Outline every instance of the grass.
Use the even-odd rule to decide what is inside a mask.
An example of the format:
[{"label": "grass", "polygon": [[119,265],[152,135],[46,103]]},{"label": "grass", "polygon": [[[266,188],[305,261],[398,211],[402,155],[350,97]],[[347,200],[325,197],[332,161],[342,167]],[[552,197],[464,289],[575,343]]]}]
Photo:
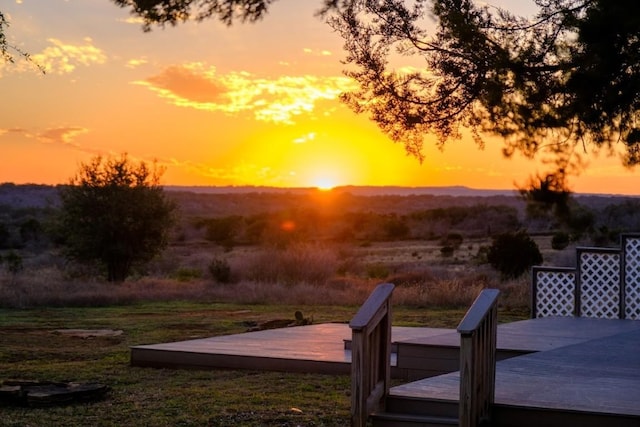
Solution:
[{"label": "grass", "polygon": [[[44,308],[24,310],[0,309],[0,371],[5,379],[14,379],[99,382],[112,387],[106,399],[97,402],[42,408],[0,406],[0,426],[214,426],[348,426],[350,401],[350,384],[348,376],[225,370],[171,370],[130,367],[129,362],[129,346],[244,332],[250,323],[283,318],[293,318],[294,310],[302,310],[306,317],[313,317],[315,323],[348,321],[357,311],[358,306],[317,306],[210,304],[173,301],[106,307]],[[463,315],[461,309],[422,309],[400,306],[394,310],[394,324],[409,326],[455,327]],[[82,339],[57,333],[56,329],[111,329],[124,331],[123,335]],[[521,313],[500,313],[504,319],[523,317]]]},{"label": "grass", "polygon": [[[25,256],[25,269],[15,276],[0,268],[0,381],[8,379],[99,382],[111,387],[106,399],[97,402],[42,408],[0,406],[0,426],[310,426],[344,426],[349,424],[350,384],[348,376],[225,370],[170,370],[130,367],[130,346],[240,333],[256,322],[287,318],[293,320],[296,309],[315,322],[348,322],[376,285],[384,280],[396,284],[394,295],[394,326],[455,327],[480,290],[489,286],[502,289],[500,321],[516,320],[528,317],[528,278],[504,283],[486,266],[476,265],[475,255],[484,241],[468,241],[449,258],[442,258],[437,242],[392,242],[331,246],[300,244],[284,250],[256,247],[239,247],[229,250],[198,241],[173,246],[142,275],[118,284],[109,283],[76,266],[64,263],[54,254]],[[82,339],[55,332],[59,329],[122,329],[123,335]],[[230,266],[231,283],[218,283],[210,272],[211,262],[217,258]]]}]

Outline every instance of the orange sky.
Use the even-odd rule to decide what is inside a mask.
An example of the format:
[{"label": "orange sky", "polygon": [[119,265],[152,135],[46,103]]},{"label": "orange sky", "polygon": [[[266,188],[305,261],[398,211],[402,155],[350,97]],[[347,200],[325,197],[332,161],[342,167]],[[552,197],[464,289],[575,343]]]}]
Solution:
[{"label": "orange sky", "polygon": [[[257,185],[282,186],[381,185],[424,186],[464,185],[475,188],[513,189],[542,167],[522,158],[502,159],[500,140],[490,140],[482,152],[469,140],[453,141],[441,152],[432,146],[433,138],[426,136],[425,163],[406,156],[402,146],[391,143],[366,116],[357,116],[337,100],[338,94],[352,84],[342,73],[342,41],[313,13],[321,1],[278,0],[265,20],[256,24],[227,27],[212,20],[144,33],[128,14],[107,0],[11,0],[1,7],[12,23],[7,36],[48,70],[43,77],[30,63],[0,64],[0,182],[57,184],[67,182],[81,163],[98,154],[107,155],[128,152],[131,158],[149,161],[156,159],[167,168],[162,183],[177,185]],[[640,174],[620,167],[618,159],[594,158],[581,176],[571,181],[573,190],[580,192],[639,194]],[[522,1],[502,0],[501,4],[522,7]]]}]

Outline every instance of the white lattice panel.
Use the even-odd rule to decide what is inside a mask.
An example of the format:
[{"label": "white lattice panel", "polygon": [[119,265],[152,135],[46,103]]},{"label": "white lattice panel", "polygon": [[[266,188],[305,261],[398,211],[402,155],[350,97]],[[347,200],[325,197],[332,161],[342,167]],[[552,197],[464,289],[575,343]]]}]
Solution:
[{"label": "white lattice panel", "polygon": [[553,271],[537,270],[535,279],[536,285],[535,291],[536,293],[536,305],[535,309],[536,313],[536,317],[563,316],[573,316],[575,304],[575,271]]},{"label": "white lattice panel", "polygon": [[624,237],[625,269],[625,318],[630,319],[640,320],[640,236]]},{"label": "white lattice panel", "polygon": [[580,275],[580,315],[584,317],[605,318],[619,318],[620,306],[620,253],[609,252],[589,251],[580,253],[579,261]]}]

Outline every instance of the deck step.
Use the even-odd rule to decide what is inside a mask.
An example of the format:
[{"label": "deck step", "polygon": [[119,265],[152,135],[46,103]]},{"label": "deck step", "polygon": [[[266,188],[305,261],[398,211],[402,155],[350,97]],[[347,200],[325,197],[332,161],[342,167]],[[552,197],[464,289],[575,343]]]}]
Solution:
[{"label": "deck step", "polygon": [[393,413],[401,413],[418,415],[423,416],[432,416],[448,418],[458,418],[459,406],[457,401],[442,400],[402,396],[395,395],[391,394],[387,399],[386,404],[386,411]]},{"label": "deck step", "polygon": [[453,426],[458,426],[458,418],[423,415],[399,413],[383,412],[371,414],[372,426],[375,427],[430,427]]}]

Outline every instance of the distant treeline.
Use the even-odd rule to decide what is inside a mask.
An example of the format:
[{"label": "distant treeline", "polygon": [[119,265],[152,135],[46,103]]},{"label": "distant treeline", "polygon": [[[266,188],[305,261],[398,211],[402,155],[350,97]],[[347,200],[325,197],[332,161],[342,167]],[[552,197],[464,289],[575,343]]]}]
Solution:
[{"label": "distant treeline", "polygon": [[[215,242],[223,245],[284,244],[290,241],[328,241],[337,242],[360,241],[382,241],[412,239],[441,239],[452,234],[466,237],[489,237],[508,231],[525,230],[531,233],[554,233],[561,226],[551,214],[535,217],[527,216],[526,202],[515,196],[462,197],[423,195],[390,195],[362,196],[344,192],[323,192],[310,190],[306,192],[271,192],[212,194],[172,191],[167,193],[178,205],[179,222],[173,235],[176,242],[197,239]],[[53,186],[0,184],[0,249],[47,245],[56,238],[48,233],[58,205],[57,188]],[[615,240],[619,231],[640,231],[640,198],[585,196],[576,198],[579,209],[569,225],[585,233],[597,235],[601,239]]]}]

